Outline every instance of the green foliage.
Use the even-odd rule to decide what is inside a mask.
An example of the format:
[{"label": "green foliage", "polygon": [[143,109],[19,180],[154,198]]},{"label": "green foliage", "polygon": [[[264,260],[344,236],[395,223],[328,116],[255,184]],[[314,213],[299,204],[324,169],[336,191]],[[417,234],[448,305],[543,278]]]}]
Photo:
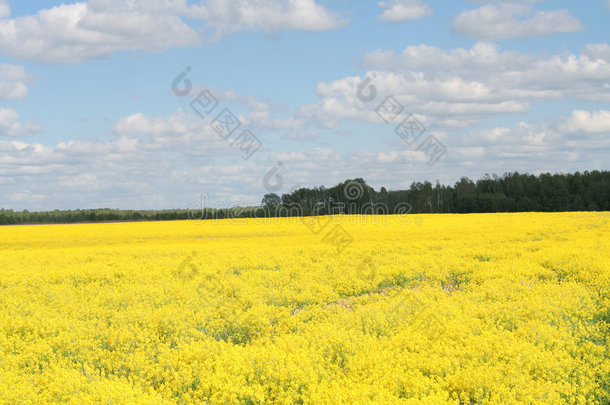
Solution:
[{"label": "green foliage", "polygon": [[433,186],[429,181],[412,183],[408,190],[387,190],[384,186],[377,192],[361,178],[348,180],[333,187],[300,188],[280,197],[273,193],[264,195],[261,206],[214,209],[207,208],[200,212],[190,212],[186,209],[164,210],[129,210],[111,209],[59,210],[43,212],[18,211],[0,209],[0,225],[93,222],[244,218],[346,214],[443,213],[514,212],[541,211],[549,212],[568,211],[587,211],[610,210],[610,172],[605,170],[570,174],[554,174],[544,173],[538,176],[528,174],[508,173],[501,177],[486,175],[475,182],[465,177],[461,178],[453,187],[437,183]]}]

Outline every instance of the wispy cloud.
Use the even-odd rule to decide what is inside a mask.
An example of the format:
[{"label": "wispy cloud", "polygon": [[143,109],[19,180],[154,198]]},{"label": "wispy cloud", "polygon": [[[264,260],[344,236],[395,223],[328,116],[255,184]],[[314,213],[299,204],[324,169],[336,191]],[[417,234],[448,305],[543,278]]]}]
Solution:
[{"label": "wispy cloud", "polygon": [[40,132],[41,128],[39,125],[31,121],[25,123],[21,122],[18,112],[13,109],[0,108],[0,136],[19,137],[26,137]]},{"label": "wispy cloud", "polygon": [[421,0],[391,0],[387,1],[381,1],[377,4],[384,10],[379,16],[379,19],[383,21],[394,22],[403,22],[418,19],[432,14],[432,10],[429,5]]},{"label": "wispy cloud", "polygon": [[[337,28],[347,24],[347,20],[338,18],[333,12],[311,0],[293,0],[289,2],[274,0],[262,2],[254,0],[210,0],[201,5],[187,5],[185,0],[157,0],[153,1],[137,0],[126,2],[119,0],[91,0],[87,2],[64,4],[48,9],[40,10],[37,14],[7,19],[0,19],[0,52],[11,57],[42,63],[79,63],[93,59],[106,58],[114,52],[124,50],[141,50],[147,52],[158,52],[174,47],[196,46],[204,40],[202,31],[194,28],[187,22],[199,20],[210,30],[214,32],[213,39],[219,39],[224,35],[241,30],[272,32],[287,30],[319,31]],[[8,16],[10,11],[6,2],[0,2],[0,18]]]},{"label": "wispy cloud", "polygon": [[574,17],[566,10],[536,11],[530,6],[514,3],[485,5],[473,10],[464,12],[457,16],[452,27],[458,32],[477,39],[488,40],[517,39],[523,39],[582,30],[583,26],[578,19]]},{"label": "wispy cloud", "polygon": [[26,83],[29,77],[24,67],[18,65],[0,64],[0,99],[8,99],[17,100],[26,99],[28,92]]}]

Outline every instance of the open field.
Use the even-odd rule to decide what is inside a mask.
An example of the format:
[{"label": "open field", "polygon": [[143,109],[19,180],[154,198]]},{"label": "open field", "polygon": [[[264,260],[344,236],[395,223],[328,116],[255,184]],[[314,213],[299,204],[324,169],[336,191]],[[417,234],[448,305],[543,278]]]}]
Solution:
[{"label": "open field", "polygon": [[[246,221],[166,222],[0,227],[0,403],[36,403],[49,402],[261,404],[265,403],[392,404],[396,403],[509,404],[610,403],[610,217],[607,213],[557,213],[437,215],[371,217],[325,217],[307,226],[297,218]],[[334,229],[344,232],[339,246]]]}]

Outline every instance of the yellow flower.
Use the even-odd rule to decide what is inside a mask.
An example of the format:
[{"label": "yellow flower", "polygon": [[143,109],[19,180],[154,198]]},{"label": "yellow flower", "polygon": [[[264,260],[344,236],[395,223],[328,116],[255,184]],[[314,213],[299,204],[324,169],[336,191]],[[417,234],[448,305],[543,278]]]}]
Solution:
[{"label": "yellow flower", "polygon": [[610,253],[610,231],[606,219],[594,213],[528,213],[518,214],[424,215],[417,222],[403,216],[336,216],[308,222],[301,218],[240,221],[172,222],[0,227],[0,403],[38,404],[51,402],[153,404],[157,403],[274,404],[552,404],[610,404]]}]

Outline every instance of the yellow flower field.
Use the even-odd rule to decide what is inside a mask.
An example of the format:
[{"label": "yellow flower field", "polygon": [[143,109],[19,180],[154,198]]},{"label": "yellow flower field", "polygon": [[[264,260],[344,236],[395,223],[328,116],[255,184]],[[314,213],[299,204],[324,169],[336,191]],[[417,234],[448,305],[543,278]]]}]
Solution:
[{"label": "yellow flower field", "polygon": [[338,216],[304,220],[297,218],[193,222],[158,222],[0,227],[0,403],[36,404],[54,402],[80,403],[347,404],[610,404],[610,218],[607,213],[527,213],[499,214],[379,216]]}]

